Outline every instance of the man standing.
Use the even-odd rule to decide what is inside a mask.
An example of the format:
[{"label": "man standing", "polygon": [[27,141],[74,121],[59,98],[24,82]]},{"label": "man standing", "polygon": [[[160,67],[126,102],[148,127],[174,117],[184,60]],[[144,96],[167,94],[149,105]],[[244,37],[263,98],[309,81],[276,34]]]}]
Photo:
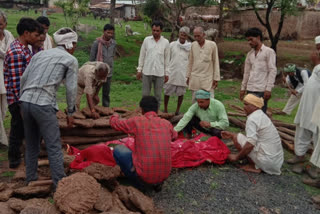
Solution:
[{"label": "man standing", "polygon": [[218,86],[218,82],[220,79],[220,70],[218,53],[218,49],[216,43],[205,39],[205,35],[204,31],[202,27],[197,27],[193,30],[195,40],[192,44],[189,59],[187,78],[187,83],[189,86],[189,90],[193,90],[192,103],[196,102],[195,99],[195,92],[201,89],[205,90],[210,92],[213,99],[214,95],[214,89]]},{"label": "man standing", "polygon": [[110,68],[106,63],[95,61],[97,62],[88,62],[83,65],[79,70],[78,77],[78,85],[76,103],[77,110],[81,110],[80,109],[81,98],[84,92],[86,95],[88,106],[90,108],[92,115],[93,118],[99,118],[99,114],[96,112],[94,107],[100,102],[98,95],[101,87],[106,81],[107,80],[107,76],[110,70]]},{"label": "man standing", "polygon": [[145,96],[139,101],[143,116],[138,116],[125,120],[119,120],[119,116],[117,114],[112,116],[110,120],[110,124],[113,129],[133,135],[135,139],[134,150],[132,151],[124,145],[119,145],[115,147],[113,155],[115,160],[120,167],[122,171],[133,183],[137,188],[144,189],[144,183],[153,185],[156,191],[161,190],[161,184],[169,177],[171,170],[171,141],[177,137],[177,133],[174,131],[170,122],[157,116],[158,106],[159,106],[156,98],[152,96]]},{"label": "man standing", "polygon": [[77,81],[78,63],[76,58],[72,56],[75,50],[77,41],[77,34],[69,28],[62,28],[54,34],[55,41],[58,47],[40,52],[33,57],[21,80],[21,99],[20,97],[24,125],[26,141],[26,154],[25,158],[26,164],[26,181],[29,182],[37,180],[38,157],[40,149],[40,141],[41,137],[45,140],[53,183],[55,188],[60,179],[65,176],[63,162],[63,155],[61,150],[60,133],[58,122],[56,115],[58,108],[56,100],[56,93],[61,82],[65,79],[67,103],[67,117],[68,125],[71,126],[73,121],[72,115],[75,111],[75,101],[77,89]]},{"label": "man standing", "polygon": [[187,41],[188,35],[190,33],[190,29],[185,26],[179,29],[179,38],[177,41],[170,43],[170,61],[168,71],[169,78],[168,82],[164,86],[164,95],[165,93],[164,102],[164,112],[167,113],[169,109],[167,109],[170,96],[174,94],[178,95],[178,99],[177,108],[175,114],[178,115],[183,99],[183,97],[186,92],[186,77],[188,61],[189,54],[191,47],[191,43]]},{"label": "man standing", "polygon": [[36,19],[36,21],[38,21],[40,23],[44,30],[45,37],[43,38],[45,38],[42,48],[44,49],[42,50],[47,50],[52,48],[54,47],[54,43],[52,38],[48,33],[50,25],[50,21],[47,17],[43,16],[41,16]]},{"label": "man standing", "polygon": [[145,38],[141,47],[139,59],[139,63],[136,76],[139,81],[142,77],[142,96],[149,96],[151,92],[152,84],[154,88],[154,95],[158,101],[159,107],[161,103],[161,96],[163,84],[168,81],[169,50],[169,41],[162,36],[161,35],[163,25],[160,21],[156,21],[151,24],[152,30],[152,35]]},{"label": "man standing", "polygon": [[106,24],[104,27],[103,35],[100,37],[96,39],[91,48],[90,57],[90,61],[98,61],[106,63],[109,65],[110,69],[109,74],[108,72],[107,80],[103,85],[102,101],[102,105],[106,107],[109,107],[110,103],[110,95],[109,97],[110,91],[111,82],[113,71],[114,57],[116,49],[116,43],[114,39],[113,39],[115,27],[109,24]]},{"label": "man standing", "polygon": [[20,165],[21,161],[21,157],[20,146],[22,145],[22,141],[24,137],[23,124],[22,118],[20,112],[20,104],[19,100],[20,96],[20,78],[23,74],[25,70],[31,59],[32,55],[27,45],[32,45],[36,44],[40,40],[40,36],[39,32],[41,28],[40,24],[36,21],[30,18],[21,18],[17,26],[18,38],[12,42],[6,54],[4,62],[4,77],[5,85],[7,92],[7,100],[9,107],[9,111],[12,117],[11,120],[11,124],[9,140],[9,147],[8,151],[9,167],[12,168],[16,168]]},{"label": "man standing", "polygon": [[213,98],[210,98],[210,92],[202,90],[198,90],[195,94],[195,98],[197,102],[192,105],[184,115],[183,117],[175,127],[174,129],[178,132],[184,129],[189,139],[192,134],[192,129],[195,128],[200,131],[207,134],[221,138],[221,130],[222,130],[229,126],[229,121],[225,109],[224,105],[219,101]]},{"label": "man standing", "polygon": [[262,39],[263,39],[261,30],[257,28],[251,28],[245,33],[245,37],[246,37],[252,50],[248,52],[245,62],[243,81],[242,80],[240,95],[240,100],[243,100],[244,94],[249,93],[254,94],[260,97],[264,98],[264,105],[262,109],[266,114],[267,108],[267,103],[271,96],[271,91],[274,86],[274,84],[277,72],[276,63],[276,55],[273,49],[267,47],[262,43]]},{"label": "man standing", "polygon": [[288,64],[284,69],[284,73],[288,75],[284,77],[283,82],[287,85],[289,89],[291,94],[288,100],[286,105],[282,111],[283,112],[288,115],[290,115],[293,109],[298,105],[302,95],[304,88],[304,87],[307,83],[309,76],[308,70],[304,69],[296,68],[298,67],[294,64]]},{"label": "man standing", "polygon": [[[302,95],[300,103],[294,122],[296,125],[295,141],[294,144],[295,155],[292,159],[286,160],[290,164],[295,164],[293,171],[300,174],[303,170],[303,165],[299,164],[305,161],[305,155],[308,149],[309,144],[313,141],[315,148],[318,141],[319,131],[315,123],[311,123],[313,113],[320,94],[320,58],[318,52],[313,52],[311,58],[311,59],[315,66],[313,70],[312,74],[307,83],[304,89],[304,93]],[[313,170],[308,170],[312,177],[316,176]]]},{"label": "man standing", "polygon": [[265,173],[279,175],[281,174],[281,168],[284,159],[283,154],[283,150],[280,137],[277,130],[268,116],[260,110],[264,103],[263,99],[249,93],[244,99],[244,110],[247,114],[246,129],[246,136],[240,133],[236,134],[226,131],[222,131],[222,138],[226,139],[228,138],[232,139],[236,148],[239,152],[236,154],[229,154],[228,159],[229,161],[234,162],[246,158],[249,160],[249,164],[242,167],[242,169],[246,171],[260,173],[262,169]]},{"label": "man standing", "polygon": [[11,43],[14,39],[13,35],[9,31],[5,30],[5,29],[7,25],[7,18],[4,12],[0,10],[0,143],[6,145],[8,145],[8,141],[3,122],[7,111],[6,88],[5,90],[4,80],[3,69],[3,64],[6,52],[8,49]]}]

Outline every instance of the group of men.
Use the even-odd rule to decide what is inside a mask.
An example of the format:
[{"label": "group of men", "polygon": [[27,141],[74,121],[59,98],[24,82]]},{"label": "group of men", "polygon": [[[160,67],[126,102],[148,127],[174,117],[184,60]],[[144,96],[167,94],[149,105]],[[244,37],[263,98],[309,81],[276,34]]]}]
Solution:
[{"label": "group of men", "polygon": [[[124,174],[132,180],[135,186],[140,187],[149,184],[159,191],[164,180],[168,178],[171,170],[171,159],[170,142],[176,138],[179,131],[183,132],[187,138],[192,138],[195,129],[219,138],[231,139],[238,150],[238,154],[230,154],[228,160],[232,162],[245,158],[250,161],[242,169],[253,172],[265,172],[271,174],[280,175],[283,161],[283,151],[279,134],[266,113],[267,103],[270,98],[276,75],[276,55],[274,51],[263,44],[262,32],[257,28],[250,28],[245,35],[252,49],[247,55],[241,89],[239,98],[244,101],[244,110],[248,116],[246,124],[246,134],[235,134],[224,130],[230,125],[224,105],[213,96],[220,79],[218,51],[216,43],[205,39],[203,27],[195,27],[193,31],[195,41],[191,43],[187,41],[190,31],[189,27],[181,27],[178,40],[171,43],[161,35],[163,27],[162,22],[154,21],[152,25],[152,35],[145,38],[141,47],[136,77],[142,80],[142,97],[140,104],[143,116],[134,117],[127,120],[121,120],[118,115],[113,115],[109,121],[112,128],[134,135],[135,139],[134,151],[121,144],[114,149],[114,157]],[[5,88],[0,88],[1,143],[5,142],[3,127],[3,119],[7,104],[12,117],[9,141],[9,167],[14,168],[19,167],[21,160],[20,147],[24,137],[26,141],[25,161],[27,182],[37,180],[37,162],[41,139],[45,140],[54,187],[64,175],[59,128],[56,116],[57,107],[56,94],[61,81],[65,81],[67,102],[67,120],[70,127],[73,123],[73,114],[80,109],[81,97],[84,93],[93,118],[99,117],[94,108],[100,101],[98,94],[102,87],[102,105],[108,107],[110,103],[110,89],[116,45],[113,26],[109,24],[104,26],[103,33],[92,45],[89,61],[78,70],[78,61],[73,55],[76,47],[78,36],[71,28],[63,28],[54,33],[55,48],[47,32],[50,22],[46,17],[40,17],[37,21],[30,18],[22,18],[17,25],[18,38],[14,40],[12,34],[4,29],[6,25],[6,16],[0,12],[0,58],[4,61],[3,74]],[[314,145],[317,141],[318,127],[309,124],[317,99],[313,98],[319,95],[315,88],[319,88],[319,66],[316,66],[310,80],[304,79],[305,73],[301,72],[304,90],[296,119],[297,126],[295,163],[302,162],[308,143],[314,138]],[[178,124],[174,128],[168,121],[159,118],[157,114],[161,101],[162,90],[164,89],[164,104],[166,113],[170,96],[178,95],[178,102],[175,114],[179,113],[187,87],[192,91],[193,103]],[[317,51],[312,58],[315,65],[320,64],[319,55]],[[317,166],[320,155],[316,155],[311,159]],[[289,74],[289,78],[295,90],[300,83],[295,83]],[[293,68],[291,64],[286,70],[287,73],[292,73]],[[154,90],[154,97],[150,96],[152,86]],[[316,146],[315,151],[320,149]]]}]

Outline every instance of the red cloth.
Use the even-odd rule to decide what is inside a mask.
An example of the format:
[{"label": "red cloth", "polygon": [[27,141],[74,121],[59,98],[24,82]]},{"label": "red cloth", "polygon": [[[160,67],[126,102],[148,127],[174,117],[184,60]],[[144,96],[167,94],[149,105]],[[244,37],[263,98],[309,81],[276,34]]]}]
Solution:
[{"label": "red cloth", "polygon": [[110,119],[110,124],[113,129],[133,135],[135,139],[134,150],[133,148],[132,154],[133,164],[139,177],[145,182],[153,184],[156,183],[160,183],[167,179],[171,171],[171,147],[170,149],[171,140],[177,138],[177,133],[170,122],[157,116],[156,113],[151,111],[142,116],[138,116],[125,120],[119,120],[118,116],[112,116]]},{"label": "red cloth", "polygon": [[7,91],[7,99],[8,105],[10,105],[14,103],[19,101],[20,95],[20,79],[22,76],[25,70],[31,59],[32,55],[32,54],[28,47],[25,46],[17,39],[11,43],[9,48],[6,53],[4,61],[4,66],[3,70],[4,80],[5,87]]},{"label": "red cloth", "polygon": [[[227,157],[230,152],[228,148],[219,138],[215,137],[211,137],[205,141],[200,141],[198,140],[205,136],[204,134],[200,134],[200,135],[190,140],[183,139],[179,139],[171,143],[172,159],[172,167],[176,168],[191,167],[199,166],[200,165],[207,160],[208,160],[216,164],[224,164]],[[82,169],[88,166],[93,162],[101,163],[109,166],[113,166],[116,164],[113,158],[112,152],[112,148],[107,145],[112,144],[121,144],[126,145],[129,149],[134,150],[134,137],[128,137],[120,140],[110,141],[104,144],[100,144],[92,146],[86,149],[81,151],[73,147],[72,146],[69,152],[70,155],[75,155],[76,159],[69,166],[74,169]]]}]

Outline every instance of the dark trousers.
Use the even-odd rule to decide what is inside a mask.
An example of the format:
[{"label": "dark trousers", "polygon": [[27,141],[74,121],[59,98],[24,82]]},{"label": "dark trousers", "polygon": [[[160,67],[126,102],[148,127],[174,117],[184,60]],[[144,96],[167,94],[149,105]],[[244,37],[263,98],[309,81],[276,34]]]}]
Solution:
[{"label": "dark trousers", "polygon": [[189,134],[192,134],[193,127],[194,128],[206,134],[208,134],[212,136],[215,136],[221,139],[221,132],[222,130],[216,128],[212,128],[206,129],[200,126],[200,124],[201,120],[198,117],[194,116],[193,117],[183,130],[184,131]]},{"label": "dark trousers", "polygon": [[103,82],[102,90],[103,94],[102,92],[102,105],[105,107],[109,107],[110,103],[110,98],[109,94],[110,94],[111,81],[112,77],[107,77],[107,80],[104,84]]},{"label": "dark trousers", "polygon": [[50,105],[42,106],[26,102],[22,102],[21,106],[22,110],[22,114],[24,119],[24,123],[26,143],[26,154],[25,158],[26,170],[26,181],[28,182],[33,181],[38,179],[37,171],[38,165],[38,157],[40,150],[40,141],[41,137],[43,138],[46,146],[51,173],[52,180],[55,187],[60,179],[66,176],[65,175],[63,161],[63,154],[61,150],[60,133],[58,121],[56,115],[56,110]]},{"label": "dark trousers", "polygon": [[[264,92],[257,92],[251,91],[247,91],[248,94],[253,94],[261,98],[265,97],[264,96]],[[268,100],[264,100],[264,105],[261,109],[265,114],[267,111],[267,106]]]},{"label": "dark trousers", "polygon": [[11,125],[9,137],[9,146],[8,151],[9,167],[12,168],[16,168],[21,162],[21,151],[20,151],[24,136],[24,131],[23,120],[21,114],[20,103],[16,102],[17,103],[10,104],[8,108],[12,118],[11,119]]}]

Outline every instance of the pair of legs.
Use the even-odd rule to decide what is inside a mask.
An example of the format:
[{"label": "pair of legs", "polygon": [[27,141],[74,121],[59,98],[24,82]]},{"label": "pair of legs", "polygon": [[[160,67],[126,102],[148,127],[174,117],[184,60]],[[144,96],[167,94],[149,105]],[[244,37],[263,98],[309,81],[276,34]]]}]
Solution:
[{"label": "pair of legs", "polygon": [[158,102],[160,108],[162,91],[164,83],[164,76],[160,77],[152,75],[146,75],[142,74],[142,96],[150,96],[151,92],[152,85],[153,85],[154,91],[154,95],[156,98]]},{"label": "pair of legs", "polygon": [[102,91],[103,91],[102,94],[102,105],[105,107],[109,107],[110,105],[110,91],[112,76],[111,77],[107,77],[107,80],[104,84],[103,82]]},{"label": "pair of legs", "polygon": [[23,120],[21,114],[21,110],[19,101],[8,106],[9,110],[9,111],[12,117],[11,118],[11,124],[9,138],[9,146],[8,151],[9,167],[12,168],[16,168],[20,165],[21,161],[21,151],[20,151],[22,143],[24,136],[24,129]]},{"label": "pair of legs", "polygon": [[193,128],[194,128],[200,131],[201,132],[208,134],[212,136],[215,136],[221,139],[221,134],[222,130],[216,128],[212,128],[206,129],[200,126],[200,124],[201,120],[198,117],[194,116],[193,117],[186,126],[183,130],[185,132],[190,136],[191,136]]},{"label": "pair of legs", "polygon": [[[142,191],[145,191],[145,187],[150,185],[151,184],[147,184],[140,179],[136,172],[132,159],[132,151],[127,147],[123,145],[117,145],[114,149],[113,156],[118,166],[119,165],[121,169],[121,170],[130,181],[131,181],[132,185]],[[151,186],[153,187],[155,191],[160,191],[161,189],[161,184],[155,184]]]},{"label": "pair of legs", "polygon": [[[247,91],[248,94],[253,94],[257,96],[258,97],[263,98],[264,96],[264,92],[257,92],[251,91]],[[265,100],[264,98],[264,105],[261,109],[265,114],[267,112],[267,108],[268,100]]]},{"label": "pair of legs", "polygon": [[24,119],[24,123],[26,143],[26,155],[25,159],[26,165],[26,182],[34,181],[38,179],[37,171],[38,165],[38,157],[40,150],[40,141],[41,137],[44,139],[48,156],[52,179],[55,188],[59,180],[66,176],[64,171],[63,160],[63,154],[61,150],[60,133],[58,121],[56,117],[56,111],[51,105],[41,106],[32,103],[22,102],[22,114]]},{"label": "pair of legs", "polygon": [[291,113],[294,109],[299,103],[301,98],[301,94],[299,94],[296,96],[292,94],[291,94],[288,100],[286,105],[282,111],[283,112],[287,114],[288,115],[292,114]]},{"label": "pair of legs", "polygon": [[175,94],[177,97],[178,95],[178,100],[177,107],[175,113],[177,115],[179,114],[180,108],[183,101],[184,95],[186,92],[186,87],[182,86],[178,86],[170,84],[165,84],[164,87],[164,95],[165,93],[164,100],[164,112],[167,113],[168,113],[168,105],[170,97],[171,96]]}]

